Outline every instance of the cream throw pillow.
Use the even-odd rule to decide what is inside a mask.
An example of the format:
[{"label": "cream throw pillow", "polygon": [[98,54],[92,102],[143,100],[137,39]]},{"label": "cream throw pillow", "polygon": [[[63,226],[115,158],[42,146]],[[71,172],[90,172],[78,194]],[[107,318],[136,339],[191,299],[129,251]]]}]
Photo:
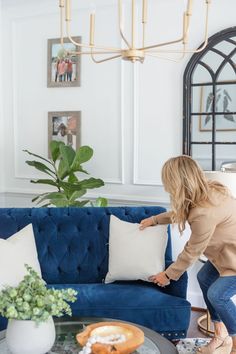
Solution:
[{"label": "cream throw pillow", "polygon": [[167,225],[160,225],[149,227],[141,231],[139,223],[131,223],[123,221],[112,215],[111,214],[110,221],[109,250],[109,265],[108,272],[105,279],[105,283],[109,283],[121,280],[141,280],[148,281],[149,276],[162,272],[165,268],[165,252],[168,240]]},{"label": "cream throw pillow", "polygon": [[12,236],[5,240],[0,238],[0,291],[5,285],[13,286],[17,286],[27,272],[24,265],[27,264],[30,266],[41,276],[41,271],[37,253],[32,224],[29,224],[21,230]]}]

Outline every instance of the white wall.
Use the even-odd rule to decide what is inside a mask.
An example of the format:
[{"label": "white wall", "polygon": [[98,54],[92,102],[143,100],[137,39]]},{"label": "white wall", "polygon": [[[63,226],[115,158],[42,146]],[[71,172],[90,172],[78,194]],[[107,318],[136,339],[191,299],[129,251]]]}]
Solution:
[{"label": "white wall", "polygon": [[[4,135],[4,126],[3,105],[3,98],[2,94],[3,82],[1,79],[0,86],[0,128],[1,126],[0,133],[0,170],[1,168],[0,177],[0,206],[4,206],[5,202],[4,193],[4,172],[3,174],[4,168],[5,152],[5,148],[3,139]],[[2,55],[3,51],[2,50],[2,38],[0,35],[0,68],[2,65]],[[2,28],[2,1],[0,0],[0,28]]]},{"label": "white wall", "polygon": [[[21,150],[26,149],[42,155],[47,155],[47,112],[53,111],[82,110],[82,144],[88,144],[94,148],[94,158],[86,167],[94,177],[102,177],[106,183],[105,187],[91,193],[92,197],[99,195],[107,196],[113,204],[155,204],[168,205],[168,198],[161,184],[160,172],[163,162],[171,156],[180,154],[182,147],[182,77],[189,56],[178,64],[148,57],[143,64],[133,64],[117,60],[107,63],[96,65],[88,58],[82,57],[81,87],[71,88],[47,88],[47,39],[59,37],[59,14],[56,0],[3,0],[1,59],[3,91],[0,97],[3,107],[0,111],[1,126],[4,126],[0,146],[1,161],[5,164],[0,173],[0,190],[7,206],[30,206],[31,195],[46,189],[31,184],[29,179],[41,177],[23,162],[28,158]],[[174,0],[150,0],[149,22],[147,30],[147,37],[150,43],[177,38],[181,33],[182,12],[186,1]],[[117,13],[116,0],[95,0],[97,22],[96,38],[102,44],[121,45],[116,25]],[[236,0],[213,0],[210,19],[210,35],[225,28],[235,25]],[[88,42],[89,15],[90,1],[73,2],[74,12],[73,35],[80,35]],[[195,14],[191,35],[191,45],[194,49],[201,44],[203,35],[202,14],[204,1],[197,0],[194,5]],[[201,306],[199,290],[194,279],[197,265],[190,270],[191,297],[195,306]],[[174,254],[178,254],[189,235],[188,231],[181,240],[174,230]],[[126,22],[128,18],[127,5],[130,1],[125,1]],[[136,1],[140,6],[142,1]],[[140,15],[141,5],[138,10]]]}]

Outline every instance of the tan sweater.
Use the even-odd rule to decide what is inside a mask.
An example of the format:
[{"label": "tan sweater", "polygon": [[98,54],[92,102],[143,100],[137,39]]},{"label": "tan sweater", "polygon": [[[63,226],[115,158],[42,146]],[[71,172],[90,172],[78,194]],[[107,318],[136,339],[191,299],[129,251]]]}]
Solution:
[{"label": "tan sweater", "polygon": [[[183,251],[179,255],[176,261],[165,270],[170,279],[177,280],[187,268],[197,260],[201,254],[204,254],[219,272],[221,276],[236,275],[236,199],[229,196],[225,197],[217,192],[212,192],[212,199],[214,204],[207,207],[198,207],[192,208],[189,214],[188,220],[191,230],[191,235],[189,240],[186,244]],[[167,212],[162,214],[157,215],[156,218],[159,224],[166,224],[171,223],[171,212]]]}]

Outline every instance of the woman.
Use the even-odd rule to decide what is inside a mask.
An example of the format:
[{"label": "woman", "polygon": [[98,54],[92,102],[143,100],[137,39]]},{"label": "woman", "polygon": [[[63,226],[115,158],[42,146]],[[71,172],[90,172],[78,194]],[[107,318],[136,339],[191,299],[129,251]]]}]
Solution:
[{"label": "woman", "polygon": [[172,211],[161,214],[142,220],[139,229],[158,224],[177,223],[181,234],[184,230],[186,221],[190,224],[192,234],[189,240],[175,262],[163,272],[149,277],[151,281],[162,287],[168,285],[171,280],[178,280],[185,270],[203,254],[209,259],[198,274],[198,280],[215,328],[215,336],[206,347],[199,348],[199,352],[206,354],[231,354],[236,353],[236,201],[225,186],[215,181],[208,181],[198,164],[191,158],[187,156],[179,156],[168,160],[164,165],[162,171],[162,179],[165,190],[170,194]]}]

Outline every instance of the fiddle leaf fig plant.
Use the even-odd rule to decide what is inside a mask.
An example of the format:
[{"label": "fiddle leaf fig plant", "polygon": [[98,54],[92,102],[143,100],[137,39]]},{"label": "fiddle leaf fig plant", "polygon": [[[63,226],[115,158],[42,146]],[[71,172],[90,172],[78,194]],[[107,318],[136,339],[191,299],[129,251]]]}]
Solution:
[{"label": "fiddle leaf fig plant", "polygon": [[104,183],[101,179],[91,178],[80,180],[76,174],[78,172],[88,175],[89,174],[82,166],[82,164],[90,160],[93,155],[93,149],[88,146],[82,146],[76,151],[70,146],[65,145],[63,142],[51,141],[49,149],[50,149],[51,158],[47,159],[39,155],[33,153],[27,150],[22,150],[31,156],[36,157],[38,160],[27,160],[26,163],[41,172],[46,174],[48,178],[33,180],[31,180],[31,183],[49,185],[55,187],[57,191],[42,193],[31,200],[45,207],[51,205],[58,207],[82,207],[89,203],[94,206],[107,206],[107,202],[106,198],[98,197],[94,204],[89,200],[82,200],[78,199],[85,195],[88,189],[98,188],[104,185]]}]

